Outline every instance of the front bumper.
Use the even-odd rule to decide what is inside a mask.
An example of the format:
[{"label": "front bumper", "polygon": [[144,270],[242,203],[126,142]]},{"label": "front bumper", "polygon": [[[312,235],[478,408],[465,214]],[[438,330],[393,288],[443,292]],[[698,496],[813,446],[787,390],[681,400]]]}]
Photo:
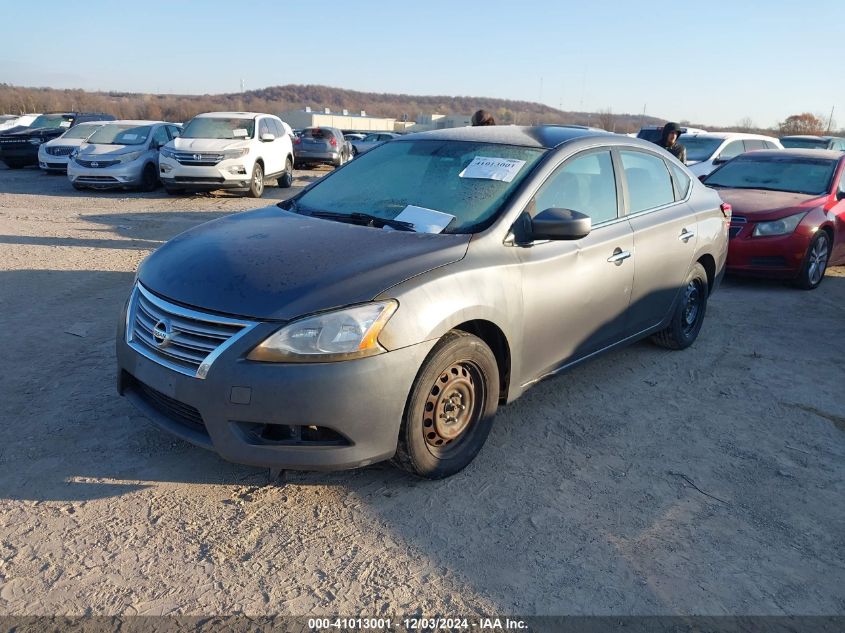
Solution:
[{"label": "front bumper", "polygon": [[242,159],[225,159],[214,165],[183,165],[176,160],[162,155],[159,159],[159,176],[162,183],[168,188],[194,190],[201,191],[223,189],[249,189],[253,165]]},{"label": "front bumper", "polygon": [[43,145],[39,147],[38,156],[38,164],[41,169],[49,172],[66,173],[69,162],[68,156],[55,156],[47,153]]},{"label": "front bumper", "polygon": [[97,189],[107,189],[135,187],[141,183],[143,170],[146,163],[142,158],[126,163],[122,163],[108,167],[96,168],[82,166],[75,161],[69,161],[67,168],[68,179],[74,184]]},{"label": "front bumper", "polygon": [[747,226],[735,237],[730,239],[726,267],[728,273],[760,277],[769,277],[781,279],[791,279],[797,277],[802,267],[808,248],[813,234],[806,234],[800,230],[788,235],[768,237],[750,237],[753,226]]},{"label": "front bumper", "polygon": [[[251,349],[274,331],[280,324],[260,323],[221,354],[212,364],[205,379],[195,378],[167,368],[141,354],[126,342],[122,318],[116,343],[118,369],[118,390],[158,426],[194,444],[213,450],[229,461],[256,466],[308,470],[332,470],[359,467],[390,458],[396,450],[399,429],[405,405],[418,369],[433,346],[434,340],[367,358],[334,363],[281,364],[246,361],[245,357]],[[334,431],[342,442],[271,440],[264,439],[266,429],[307,428],[313,426]]]},{"label": "front bumper", "polygon": [[23,165],[34,165],[38,163],[38,155],[39,147],[28,142],[23,143],[5,144],[0,144],[0,160],[13,162]]}]

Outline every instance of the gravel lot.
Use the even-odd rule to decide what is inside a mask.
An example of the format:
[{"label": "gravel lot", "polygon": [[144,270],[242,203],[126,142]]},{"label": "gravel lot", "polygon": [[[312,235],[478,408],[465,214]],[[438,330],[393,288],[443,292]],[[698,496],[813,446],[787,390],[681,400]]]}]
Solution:
[{"label": "gravel lot", "polygon": [[[679,354],[641,343],[540,384],[501,412],[485,448],[468,470],[446,481],[422,483],[383,465],[341,474],[292,473],[284,485],[267,485],[265,471],[233,465],[158,431],[115,393],[113,347],[114,325],[140,259],[167,239],[193,225],[263,203],[234,195],[171,197],[164,194],[75,192],[64,177],[0,169],[0,614],[427,614],[845,614],[845,405],[842,360],[845,356],[845,268],[833,269],[818,291],[802,292],[774,283],[729,280],[713,298],[701,336],[692,348]],[[297,187],[326,172],[297,172]],[[267,204],[292,191],[267,187]]]}]

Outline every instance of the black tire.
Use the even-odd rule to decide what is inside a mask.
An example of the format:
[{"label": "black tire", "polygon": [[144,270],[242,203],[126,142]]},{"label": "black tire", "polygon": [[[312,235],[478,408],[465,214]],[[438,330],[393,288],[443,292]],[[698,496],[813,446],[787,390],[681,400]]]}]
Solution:
[{"label": "black tire", "polygon": [[169,187],[165,186],[164,188],[167,194],[173,196],[179,195],[183,195],[185,192],[185,190],[177,188]]},{"label": "black tire", "polygon": [[353,158],[357,156],[358,155],[358,151],[353,144],[352,149],[352,156]]},{"label": "black tire", "polygon": [[794,281],[794,285],[800,289],[809,290],[815,289],[821,284],[825,274],[830,255],[830,236],[823,230],[819,230],[811,242],[806,253],[798,278]]},{"label": "black tire", "polygon": [[499,372],[495,357],[489,347],[476,336],[460,331],[450,331],[436,344],[420,368],[407,401],[399,433],[397,452],[392,460],[399,467],[423,478],[438,479],[453,475],[467,466],[476,456],[488,437],[497,408],[499,396]]},{"label": "black tire", "polygon": [[682,293],[668,327],[652,336],[653,342],[660,346],[668,349],[679,350],[689,347],[696,339],[702,326],[706,311],[709,289],[706,272],[701,264],[696,262],[689,271],[682,289]]},{"label": "black tire", "polygon": [[156,166],[150,162],[144,168],[141,178],[141,182],[138,189],[143,192],[152,192],[159,186],[159,180]]},{"label": "black tire", "polygon": [[287,157],[285,165],[285,170],[282,176],[278,177],[277,183],[280,188],[290,188],[293,183],[293,162],[290,157]]},{"label": "black tire", "polygon": [[251,176],[250,185],[246,196],[253,198],[261,198],[264,191],[264,172],[261,163],[257,162],[254,165]]}]

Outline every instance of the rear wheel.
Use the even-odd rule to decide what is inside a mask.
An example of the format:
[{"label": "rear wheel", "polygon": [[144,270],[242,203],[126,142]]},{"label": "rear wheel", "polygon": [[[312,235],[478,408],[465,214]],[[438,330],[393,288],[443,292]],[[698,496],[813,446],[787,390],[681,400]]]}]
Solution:
[{"label": "rear wheel", "polygon": [[823,230],[819,230],[810,244],[800,273],[795,282],[796,286],[805,290],[809,290],[817,288],[823,280],[826,270],[830,254],[830,242],[828,234]]},{"label": "rear wheel", "polygon": [[393,461],[401,468],[424,478],[438,479],[457,473],[473,460],[487,439],[498,406],[499,388],[499,375],[497,363],[490,349],[481,339],[462,331],[451,331],[440,340],[425,360],[417,376],[407,402],[400,430],[397,451]]},{"label": "rear wheel", "polygon": [[262,197],[264,189],[264,174],[262,165],[256,161],[253,168],[250,185],[247,194],[250,198],[258,198]]},{"label": "rear wheel", "polygon": [[284,173],[278,178],[277,183],[280,188],[291,188],[293,181],[293,162],[289,156],[286,160]]},{"label": "rear wheel", "polygon": [[690,346],[696,339],[702,326],[705,314],[709,290],[707,276],[702,264],[696,263],[689,272],[680,298],[668,327],[652,336],[653,342],[668,349],[679,350]]},{"label": "rear wheel", "polygon": [[144,192],[152,192],[157,188],[159,181],[156,166],[151,163],[146,165],[142,173],[141,181],[139,189]]}]

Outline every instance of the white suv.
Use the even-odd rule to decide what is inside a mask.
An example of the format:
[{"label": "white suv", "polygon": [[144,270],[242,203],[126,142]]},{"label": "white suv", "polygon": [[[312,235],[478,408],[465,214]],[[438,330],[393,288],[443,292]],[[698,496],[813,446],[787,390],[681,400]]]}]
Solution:
[{"label": "white suv", "polygon": [[748,151],[767,149],[784,149],[779,140],[773,137],[748,133],[730,132],[710,132],[701,134],[683,133],[677,141],[686,148],[686,164],[692,173],[699,177],[707,175],[720,165],[737,156]]},{"label": "white suv", "polygon": [[161,148],[159,163],[159,176],[167,192],[173,195],[190,191],[206,191],[226,188],[233,189],[245,189],[250,197],[260,198],[263,194],[265,178],[276,178],[280,187],[291,187],[293,180],[293,152],[290,127],[277,117],[269,114],[242,112],[216,112],[197,115],[185,125],[181,135]]}]

